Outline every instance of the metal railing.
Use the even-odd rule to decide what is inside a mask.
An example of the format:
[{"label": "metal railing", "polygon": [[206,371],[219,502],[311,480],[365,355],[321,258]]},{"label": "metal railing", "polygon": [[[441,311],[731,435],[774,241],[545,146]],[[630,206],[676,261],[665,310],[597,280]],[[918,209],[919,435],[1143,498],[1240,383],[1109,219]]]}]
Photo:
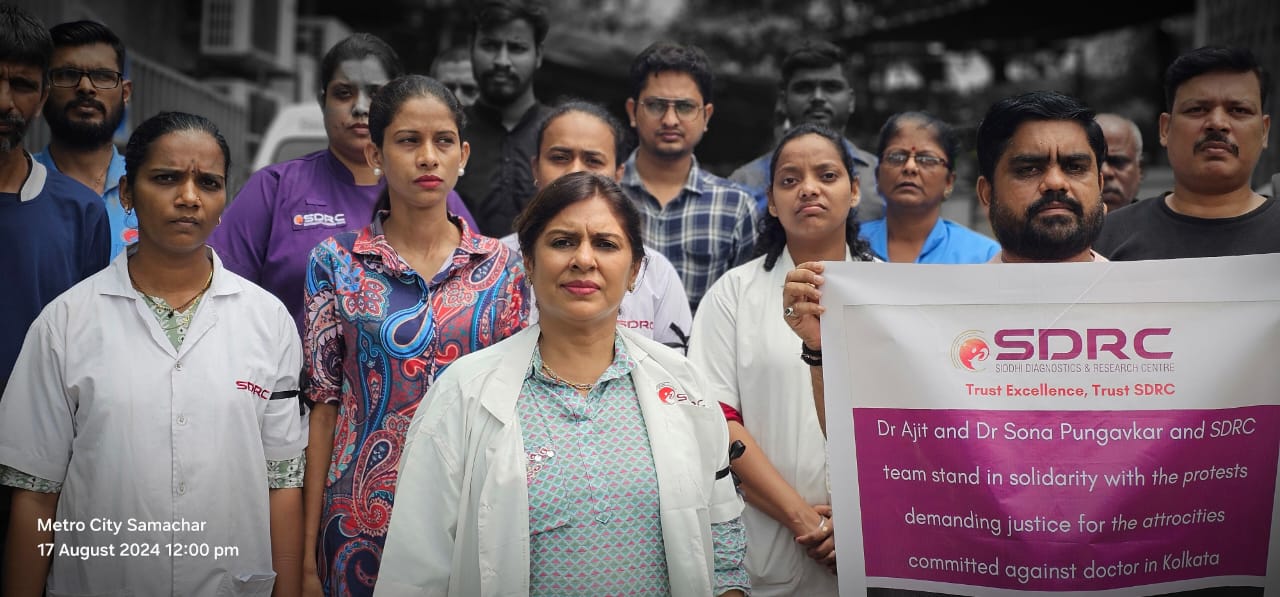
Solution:
[{"label": "metal railing", "polygon": [[148,58],[132,54],[129,58],[129,75],[134,84],[129,117],[130,129],[151,116],[164,111],[182,111],[203,116],[214,122],[228,142],[231,152],[233,171],[228,173],[230,182],[229,193],[237,189],[247,176],[249,164],[252,158],[249,151],[249,108],[224,97],[209,85],[195,80]]}]

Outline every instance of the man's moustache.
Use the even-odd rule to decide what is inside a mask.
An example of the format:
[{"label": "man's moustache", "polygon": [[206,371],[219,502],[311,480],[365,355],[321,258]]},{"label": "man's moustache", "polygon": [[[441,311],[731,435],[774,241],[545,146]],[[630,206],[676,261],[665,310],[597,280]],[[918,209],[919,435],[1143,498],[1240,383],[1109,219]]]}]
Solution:
[{"label": "man's moustache", "polygon": [[82,107],[86,107],[95,109],[105,113],[106,111],[105,105],[95,100],[84,98],[86,99],[79,99],[68,103],[67,110],[77,109]]},{"label": "man's moustache", "polygon": [[28,122],[19,113],[11,113],[0,117],[0,123],[6,124],[12,127],[16,133],[24,133]]},{"label": "man's moustache", "polygon": [[1078,215],[1083,215],[1083,207],[1080,202],[1064,193],[1047,193],[1035,201],[1027,210],[1028,217],[1033,216],[1049,208],[1051,204],[1060,204],[1066,206],[1073,212]]},{"label": "man's moustache", "polygon": [[1216,131],[1212,131],[1196,142],[1193,148],[1195,152],[1200,152],[1208,143],[1222,143],[1227,145],[1230,152],[1237,157],[1239,154],[1239,148],[1237,144],[1231,142],[1225,134]]}]

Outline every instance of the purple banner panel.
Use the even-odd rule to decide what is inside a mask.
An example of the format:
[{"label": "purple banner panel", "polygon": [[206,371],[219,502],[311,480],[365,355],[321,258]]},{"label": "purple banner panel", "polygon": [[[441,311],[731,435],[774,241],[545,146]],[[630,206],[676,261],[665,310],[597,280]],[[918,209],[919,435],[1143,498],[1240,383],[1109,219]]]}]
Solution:
[{"label": "purple banner panel", "polygon": [[1280,442],[1280,406],[1257,406],[1214,410],[1058,411],[933,410],[853,408],[867,576],[925,580],[1010,589],[1049,591],[1103,590],[1219,576],[1265,576]]}]

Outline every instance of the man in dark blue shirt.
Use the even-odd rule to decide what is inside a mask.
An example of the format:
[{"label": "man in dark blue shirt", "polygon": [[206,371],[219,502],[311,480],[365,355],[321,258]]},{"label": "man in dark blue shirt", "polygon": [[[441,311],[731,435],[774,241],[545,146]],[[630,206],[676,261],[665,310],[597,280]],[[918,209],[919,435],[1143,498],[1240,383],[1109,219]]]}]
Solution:
[{"label": "man in dark blue shirt", "polygon": [[0,254],[0,282],[6,286],[0,297],[0,392],[3,391],[30,324],[46,304],[62,292],[107,264],[110,250],[108,221],[102,200],[87,187],[41,165],[24,149],[23,140],[27,126],[37,115],[48,94],[47,71],[53,50],[50,34],[38,20],[11,6],[0,5]]}]

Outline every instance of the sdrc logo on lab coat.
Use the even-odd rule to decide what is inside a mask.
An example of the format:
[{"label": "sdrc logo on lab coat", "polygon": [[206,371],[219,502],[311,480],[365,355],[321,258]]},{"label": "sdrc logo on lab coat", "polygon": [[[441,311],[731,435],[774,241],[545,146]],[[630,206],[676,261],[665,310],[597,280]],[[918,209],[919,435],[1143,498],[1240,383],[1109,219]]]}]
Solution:
[{"label": "sdrc logo on lab coat", "polygon": [[686,394],[678,392],[672,385],[666,382],[663,382],[658,385],[658,396],[661,402],[665,404],[671,405],[684,403],[696,406],[702,406],[703,402],[699,399],[691,398]]},{"label": "sdrc logo on lab coat", "polygon": [[264,400],[270,399],[271,394],[267,389],[248,381],[243,380],[239,380],[235,382],[236,384],[236,389],[246,391]]},{"label": "sdrc logo on lab coat", "polygon": [[341,227],[346,225],[345,214],[307,213],[309,214],[296,214],[293,218],[293,224],[299,227],[306,228],[318,226],[331,227]]}]

